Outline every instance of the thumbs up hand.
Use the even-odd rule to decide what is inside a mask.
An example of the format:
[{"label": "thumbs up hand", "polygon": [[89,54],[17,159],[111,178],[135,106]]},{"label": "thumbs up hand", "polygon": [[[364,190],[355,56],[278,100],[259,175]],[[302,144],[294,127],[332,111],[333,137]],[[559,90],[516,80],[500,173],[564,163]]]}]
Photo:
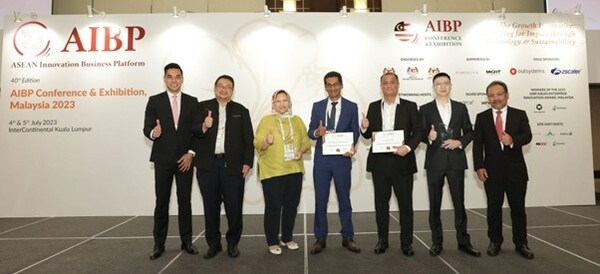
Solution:
[{"label": "thumbs up hand", "polygon": [[367,117],[365,115],[363,111],[362,113],[361,128],[365,129],[369,127],[369,121]]},{"label": "thumbs up hand", "polygon": [[156,123],[157,125],[153,128],[152,133],[152,137],[155,139],[160,137],[162,133],[162,129],[160,123],[160,122],[157,118]]},{"label": "thumbs up hand", "polygon": [[212,111],[209,110],[208,113],[207,117],[204,120],[203,126],[203,130],[205,131],[211,128],[213,124]]},{"label": "thumbs up hand", "polygon": [[437,138],[437,131],[435,129],[434,125],[431,125],[431,127],[430,131],[428,135],[428,139],[431,141],[435,141]]},{"label": "thumbs up hand", "polygon": [[267,135],[266,141],[268,145],[272,145],[274,141],[274,135],[272,129],[268,132],[270,133]]},{"label": "thumbs up hand", "polygon": [[322,120],[320,120],[319,127],[316,129],[315,134],[316,137],[321,137],[325,135],[326,133],[326,128],[323,124]]}]

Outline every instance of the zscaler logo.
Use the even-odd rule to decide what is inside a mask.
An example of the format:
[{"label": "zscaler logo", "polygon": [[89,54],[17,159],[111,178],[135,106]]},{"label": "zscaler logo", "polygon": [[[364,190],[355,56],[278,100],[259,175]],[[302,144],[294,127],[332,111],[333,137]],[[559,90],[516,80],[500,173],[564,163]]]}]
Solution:
[{"label": "zscaler logo", "polygon": [[21,25],[16,31],[13,37],[13,45],[17,53],[22,56],[33,57],[43,56],[47,55],[50,50],[50,39],[49,35],[50,33],[47,27],[43,23],[36,21],[30,21]]},{"label": "zscaler logo", "polygon": [[554,68],[550,70],[551,74],[556,75],[563,75],[568,74],[566,75],[573,74],[579,74],[581,73],[581,69],[564,69]]}]

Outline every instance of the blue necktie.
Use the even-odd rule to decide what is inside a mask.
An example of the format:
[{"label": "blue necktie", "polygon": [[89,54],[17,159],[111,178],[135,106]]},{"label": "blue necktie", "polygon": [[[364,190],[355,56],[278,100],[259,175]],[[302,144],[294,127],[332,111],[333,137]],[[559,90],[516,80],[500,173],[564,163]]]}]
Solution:
[{"label": "blue necktie", "polygon": [[327,128],[326,126],[327,131],[335,131],[335,125],[336,109],[336,105],[339,103],[337,102],[332,102],[331,104],[332,106],[329,117],[328,116],[327,123]]}]

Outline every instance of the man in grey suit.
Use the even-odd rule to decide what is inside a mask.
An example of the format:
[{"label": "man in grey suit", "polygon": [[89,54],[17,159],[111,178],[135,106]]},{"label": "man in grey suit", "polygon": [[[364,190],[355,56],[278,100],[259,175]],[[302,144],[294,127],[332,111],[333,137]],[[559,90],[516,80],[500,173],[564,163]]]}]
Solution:
[{"label": "man in grey suit", "polygon": [[451,78],[447,73],[441,72],[433,76],[433,90],[436,96],[433,101],[421,106],[420,110],[422,117],[423,127],[428,130],[424,131],[422,140],[427,146],[425,165],[427,176],[430,209],[429,214],[429,222],[432,233],[432,244],[430,248],[430,254],[437,257],[443,249],[443,233],[440,215],[441,204],[445,179],[447,180],[454,208],[456,234],[458,245],[458,249],[470,255],[480,257],[480,252],[474,249],[470,241],[470,236],[467,232],[467,218],[464,203],[464,172],[467,167],[465,148],[473,140],[473,131],[466,105],[449,99],[452,87]]}]

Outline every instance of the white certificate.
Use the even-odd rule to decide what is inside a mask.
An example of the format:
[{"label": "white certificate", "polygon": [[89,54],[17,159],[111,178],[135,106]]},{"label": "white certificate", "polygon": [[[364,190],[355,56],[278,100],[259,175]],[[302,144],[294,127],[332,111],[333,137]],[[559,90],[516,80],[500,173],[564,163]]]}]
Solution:
[{"label": "white certificate", "polygon": [[341,132],[339,133],[327,133],[323,138],[323,143],[322,147],[323,151],[323,155],[342,155],[351,150],[354,141],[352,132]]},{"label": "white certificate", "polygon": [[387,131],[373,132],[373,138],[372,149],[373,153],[383,153],[396,152],[397,148],[403,145],[404,139],[404,134],[403,130],[396,130],[394,131]]}]

